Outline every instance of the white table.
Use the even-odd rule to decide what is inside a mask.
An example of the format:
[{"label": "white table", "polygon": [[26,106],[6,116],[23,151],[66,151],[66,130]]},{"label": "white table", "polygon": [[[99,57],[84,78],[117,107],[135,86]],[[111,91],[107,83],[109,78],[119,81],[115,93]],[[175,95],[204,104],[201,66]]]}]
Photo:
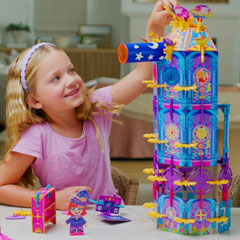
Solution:
[{"label": "white table", "polygon": [[207,236],[185,236],[161,231],[156,229],[156,225],[155,221],[146,215],[149,210],[141,206],[127,206],[120,211],[120,215],[131,219],[133,221],[130,222],[114,224],[109,224],[104,222],[98,217],[98,213],[94,210],[94,206],[91,206],[85,217],[88,226],[84,229],[85,235],[83,236],[69,236],[69,226],[64,222],[69,216],[64,215],[59,211],[57,211],[57,225],[47,224],[48,228],[46,234],[32,233],[31,217],[29,216],[23,220],[5,220],[5,216],[11,216],[14,210],[18,210],[20,208],[3,206],[0,205],[0,224],[2,229],[2,233],[15,240],[60,240],[75,239],[102,240],[100,239],[108,240],[112,239],[117,240],[146,240],[162,239],[165,240],[190,239],[205,240],[209,239],[214,240],[219,239],[223,240],[226,239],[237,240],[240,236],[240,208],[236,208],[232,209],[232,226],[230,230],[222,234],[211,235]]}]

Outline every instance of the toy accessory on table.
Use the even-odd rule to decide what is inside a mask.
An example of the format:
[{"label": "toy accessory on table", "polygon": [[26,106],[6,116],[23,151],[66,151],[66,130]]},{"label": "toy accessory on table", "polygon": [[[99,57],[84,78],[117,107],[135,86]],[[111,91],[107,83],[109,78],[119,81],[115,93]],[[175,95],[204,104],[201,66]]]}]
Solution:
[{"label": "toy accessory on table", "polygon": [[56,224],[56,203],[55,188],[50,187],[50,185],[45,186],[47,187],[41,189],[33,195],[32,200],[31,206],[32,212],[32,231],[35,232],[41,233],[45,233],[45,225],[49,222]]},{"label": "toy accessory on table", "polygon": [[[232,171],[229,166],[228,141],[230,104],[218,104],[218,51],[212,39],[202,24],[204,18],[212,16],[212,10],[206,5],[198,5],[190,11],[181,6],[175,8],[165,7],[173,17],[171,24],[172,30],[167,37],[159,37],[151,32],[152,43],[144,39],[144,43],[137,43],[119,44],[118,55],[120,63],[152,61],[152,79],[143,81],[146,86],[153,89],[153,126],[154,132],[144,135],[150,143],[154,143],[153,168],[144,170],[148,174],[152,174],[147,178],[153,182],[153,202],[143,205],[154,210],[149,213],[150,217],[157,218],[157,229],[187,235],[198,235],[213,234],[217,231],[222,232],[228,230],[231,224],[231,202],[228,196],[228,191],[232,182]],[[218,109],[224,114],[224,133],[223,154],[219,158],[217,153]],[[218,186],[222,193],[222,199],[217,207],[217,200],[206,196],[206,194],[211,193],[214,186]],[[216,169],[219,164],[221,168],[219,175],[215,178]]]},{"label": "toy accessory on table", "polygon": [[32,214],[31,210],[24,210],[20,209],[22,210],[14,210],[13,213],[14,215],[23,216],[31,216],[31,212]]},{"label": "toy accessory on table", "polygon": [[114,214],[118,214],[120,208],[124,208],[124,206],[122,205],[120,205],[122,201],[121,197],[116,196],[104,195],[98,195],[97,201],[90,199],[87,200],[95,204],[96,204],[96,211],[100,212],[100,217],[107,221],[116,222],[127,222],[131,221],[130,219],[123,217],[119,215],[111,215]]},{"label": "toy accessory on table", "polygon": [[14,214],[13,215],[5,218],[7,220],[15,220],[26,219],[26,216],[21,216]]},{"label": "toy accessory on table", "polygon": [[31,216],[32,214],[31,210],[15,210],[14,212],[13,210],[13,215],[9,217],[4,218],[7,220],[15,220],[22,219],[26,219],[26,216]]}]

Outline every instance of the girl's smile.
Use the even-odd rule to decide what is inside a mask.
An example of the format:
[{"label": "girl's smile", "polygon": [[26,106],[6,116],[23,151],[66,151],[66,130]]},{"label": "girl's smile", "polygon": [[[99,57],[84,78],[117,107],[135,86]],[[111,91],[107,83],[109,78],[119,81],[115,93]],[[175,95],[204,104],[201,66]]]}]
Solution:
[{"label": "girl's smile", "polygon": [[79,89],[77,88],[71,91],[67,94],[63,97],[74,97],[78,95]]}]

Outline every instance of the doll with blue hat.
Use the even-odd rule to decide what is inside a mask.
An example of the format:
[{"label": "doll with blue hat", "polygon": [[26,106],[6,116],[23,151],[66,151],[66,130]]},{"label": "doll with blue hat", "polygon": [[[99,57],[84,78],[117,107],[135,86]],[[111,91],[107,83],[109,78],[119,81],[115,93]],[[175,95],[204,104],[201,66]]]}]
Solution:
[{"label": "doll with blue hat", "polygon": [[69,203],[68,206],[68,215],[70,215],[72,216],[68,219],[66,221],[67,224],[70,224],[70,235],[84,235],[83,227],[86,223],[86,220],[82,217],[87,214],[86,209],[88,201],[88,199],[90,196],[86,190],[80,190],[75,196],[71,198]]}]

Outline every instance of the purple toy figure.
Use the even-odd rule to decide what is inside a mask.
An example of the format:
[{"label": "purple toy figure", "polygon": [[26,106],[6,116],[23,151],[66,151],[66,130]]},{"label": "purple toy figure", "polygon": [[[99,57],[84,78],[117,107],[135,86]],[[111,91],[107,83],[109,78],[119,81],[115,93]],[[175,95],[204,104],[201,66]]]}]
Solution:
[{"label": "purple toy figure", "polygon": [[70,222],[70,235],[84,235],[83,227],[86,223],[86,220],[82,217],[85,215],[86,215],[87,200],[89,196],[88,192],[85,190],[83,190],[78,193],[72,198],[71,198],[69,203],[68,206],[68,215],[71,215],[71,217],[65,221],[68,225]]}]

